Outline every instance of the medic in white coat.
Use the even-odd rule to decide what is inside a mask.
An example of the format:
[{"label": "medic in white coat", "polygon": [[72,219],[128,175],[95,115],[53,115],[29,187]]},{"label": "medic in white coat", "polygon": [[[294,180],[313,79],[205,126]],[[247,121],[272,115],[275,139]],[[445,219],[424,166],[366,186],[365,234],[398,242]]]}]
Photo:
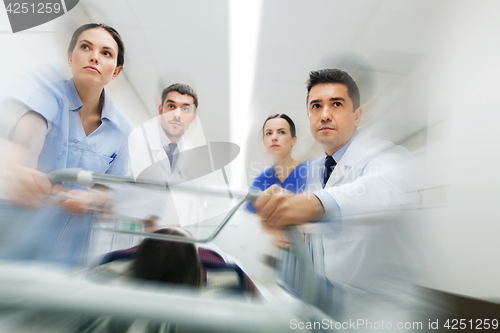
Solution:
[{"label": "medic in white coat", "polygon": [[[382,320],[401,320],[405,317],[411,288],[407,281],[409,259],[399,210],[411,203],[407,192],[413,189],[415,166],[412,156],[406,149],[386,141],[372,139],[368,130],[358,128],[362,114],[358,86],[347,73],[335,68],[311,72],[308,87],[307,106],[311,132],[316,141],[322,145],[324,153],[312,166],[310,172],[311,193],[293,195],[273,186],[261,194],[255,204],[258,214],[267,227],[281,228],[287,225],[306,224],[306,242],[311,242],[312,256],[317,273],[324,275],[333,286],[332,303],[326,310],[338,321],[363,319],[378,322]],[[335,161],[330,176],[325,177],[325,158],[331,155]]]}]

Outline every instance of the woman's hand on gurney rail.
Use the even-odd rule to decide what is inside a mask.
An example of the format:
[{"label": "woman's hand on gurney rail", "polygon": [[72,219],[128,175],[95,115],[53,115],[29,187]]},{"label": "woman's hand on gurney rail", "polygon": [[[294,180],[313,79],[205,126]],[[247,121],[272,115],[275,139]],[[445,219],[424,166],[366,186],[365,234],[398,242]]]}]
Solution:
[{"label": "woman's hand on gurney rail", "polygon": [[86,213],[90,210],[97,207],[103,208],[108,201],[108,190],[104,188],[100,188],[96,189],[92,189],[90,193],[84,190],[71,190],[65,193],[71,196],[70,198],[60,201],[59,204],[70,213],[76,215],[82,215]]},{"label": "woman's hand on gurney rail", "polygon": [[319,199],[314,195],[310,193],[302,194],[294,194],[276,185],[273,185],[264,191],[254,203],[257,213],[263,223],[272,228],[282,228],[287,225],[293,225],[302,224],[311,221],[315,221],[319,220],[323,217],[324,211],[323,207]]},{"label": "woman's hand on gurney rail", "polygon": [[70,213],[76,215],[83,215],[92,208],[92,201],[88,192],[83,190],[71,190],[66,193],[72,196],[71,198],[64,200],[60,201],[60,205]]},{"label": "woman's hand on gurney rail", "polygon": [[62,192],[65,187],[63,184],[52,184],[46,174],[31,168],[19,165],[11,165],[12,169],[9,179],[9,185],[10,201],[14,204],[29,208],[39,208],[42,204],[52,202],[47,200],[52,196],[56,201],[51,203],[60,205],[71,213],[79,215],[84,214],[95,206],[101,208],[108,204],[108,189],[103,186],[95,187],[92,191],[92,198],[88,191],[80,190],[73,190],[66,192]]},{"label": "woman's hand on gurney rail", "polygon": [[11,172],[9,178],[9,191],[11,200],[14,204],[30,208],[39,208],[47,199],[51,195],[55,195],[64,189],[64,185],[60,184],[52,185],[52,184],[44,173],[21,165],[11,166]]}]

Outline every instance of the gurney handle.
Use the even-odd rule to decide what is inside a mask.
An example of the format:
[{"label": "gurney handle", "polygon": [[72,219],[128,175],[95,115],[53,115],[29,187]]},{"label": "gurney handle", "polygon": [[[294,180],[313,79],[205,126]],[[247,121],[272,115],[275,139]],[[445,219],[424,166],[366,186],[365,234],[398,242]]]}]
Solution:
[{"label": "gurney handle", "polygon": [[[80,168],[71,168],[52,171],[47,176],[52,183],[59,183],[64,181],[71,182],[76,182],[86,186],[92,187],[95,184],[111,184],[130,185],[159,190],[170,190],[169,186],[162,182],[153,182],[137,181],[130,177],[129,177],[98,173],[83,170]],[[193,186],[186,183],[178,183],[170,185],[175,187],[176,191],[192,192],[227,197],[228,193],[228,188],[226,187],[221,188],[213,187]],[[254,202],[261,193],[259,190],[252,188],[249,192],[238,190],[230,189],[230,191],[234,197],[246,198],[247,201]]]},{"label": "gurney handle", "polygon": [[[131,178],[127,177],[104,174],[95,173],[76,168],[71,169],[66,169],[56,170],[48,174],[49,179],[54,183],[65,181],[72,182],[76,182],[89,187],[96,183],[111,184],[127,184],[150,188],[165,190],[170,190],[164,185],[145,183],[140,183]],[[238,196],[243,198],[232,208],[213,232],[208,237],[203,239],[197,238],[188,238],[180,236],[168,235],[153,233],[124,230],[106,228],[101,225],[101,229],[108,232],[141,236],[157,239],[189,243],[207,243],[212,241],[229,221],[236,211],[247,201],[254,202],[260,194],[260,191],[252,189],[247,193],[232,190],[233,195]],[[177,184],[174,189],[189,192],[203,193],[214,195],[227,196],[227,188],[223,189],[218,189],[195,186],[190,186],[186,184]]]}]

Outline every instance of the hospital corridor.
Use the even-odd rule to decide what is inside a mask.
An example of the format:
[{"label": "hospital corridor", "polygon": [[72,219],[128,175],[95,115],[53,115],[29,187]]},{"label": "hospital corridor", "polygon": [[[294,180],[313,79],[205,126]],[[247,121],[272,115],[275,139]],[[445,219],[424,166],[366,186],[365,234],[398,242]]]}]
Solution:
[{"label": "hospital corridor", "polygon": [[5,0],[0,9],[0,321],[0,333],[25,333],[308,332],[429,332],[498,330],[500,317],[500,233],[498,196],[500,156],[498,146],[500,51],[499,2],[462,0],[176,0]]}]

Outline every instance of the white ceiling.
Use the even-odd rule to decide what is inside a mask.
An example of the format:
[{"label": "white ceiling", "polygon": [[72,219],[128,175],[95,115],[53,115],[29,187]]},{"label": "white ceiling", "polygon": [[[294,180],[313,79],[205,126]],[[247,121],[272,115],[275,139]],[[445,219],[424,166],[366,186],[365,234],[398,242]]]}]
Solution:
[{"label": "white ceiling", "polygon": [[[427,92],[421,72],[426,69],[426,61],[432,50],[435,17],[434,2],[429,0],[368,0],[348,1],[316,0],[262,0],[254,89],[251,103],[253,112],[250,124],[243,124],[249,145],[245,159],[254,160],[263,159],[262,147],[257,145],[261,123],[272,112],[286,112],[297,122],[300,137],[295,153],[300,158],[310,157],[312,146],[314,152],[320,151],[310,136],[305,111],[305,83],[311,70],[329,67],[339,67],[351,73],[360,86],[365,109],[365,121],[379,137],[400,142],[428,126]],[[132,119],[146,119],[156,114],[161,88],[178,81],[191,84],[198,91],[200,102],[200,118],[207,141],[230,141],[229,120],[230,73],[229,0],[186,0],[180,1],[160,0],[84,0],[79,3],[80,9],[69,13],[77,23],[83,11],[91,21],[104,22],[115,27],[124,38],[126,46],[124,77],[131,87],[128,93],[136,95],[135,112],[142,114]]]}]

